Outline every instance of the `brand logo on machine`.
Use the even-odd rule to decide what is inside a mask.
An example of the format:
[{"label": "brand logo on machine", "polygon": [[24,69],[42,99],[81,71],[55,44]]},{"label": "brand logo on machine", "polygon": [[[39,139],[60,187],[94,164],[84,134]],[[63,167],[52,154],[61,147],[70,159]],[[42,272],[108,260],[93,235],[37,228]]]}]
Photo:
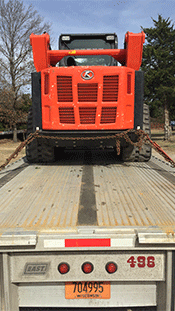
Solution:
[{"label": "brand logo on machine", "polygon": [[24,270],[24,274],[38,274],[36,275],[41,274],[46,274],[46,273],[48,269],[49,264],[47,263],[27,263]]},{"label": "brand logo on machine", "polygon": [[85,80],[89,80],[93,78],[94,77],[94,73],[90,70],[86,70],[82,72],[81,77]]}]

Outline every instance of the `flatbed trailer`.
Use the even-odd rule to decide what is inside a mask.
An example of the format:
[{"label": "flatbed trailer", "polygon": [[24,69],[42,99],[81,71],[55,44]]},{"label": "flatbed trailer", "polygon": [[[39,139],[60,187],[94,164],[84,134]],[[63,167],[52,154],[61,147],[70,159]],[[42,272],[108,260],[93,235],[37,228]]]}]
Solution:
[{"label": "flatbed trailer", "polygon": [[71,151],[67,150],[59,161],[52,165],[29,164],[23,159],[9,166],[0,172],[0,310],[7,311],[51,310],[55,311],[65,308],[69,310],[80,308],[89,309],[103,309],[151,311],[175,311],[174,299],[175,287],[175,172],[172,167],[153,157],[148,163],[125,163],[117,161],[113,151]]}]

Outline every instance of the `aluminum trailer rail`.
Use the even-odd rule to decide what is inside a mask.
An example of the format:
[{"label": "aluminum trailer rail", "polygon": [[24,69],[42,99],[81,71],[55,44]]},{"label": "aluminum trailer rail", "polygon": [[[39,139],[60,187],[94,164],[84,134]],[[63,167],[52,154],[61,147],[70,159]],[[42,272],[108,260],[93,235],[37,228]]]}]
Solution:
[{"label": "aluminum trailer rail", "polygon": [[[41,310],[46,307],[57,308],[113,308],[137,310],[155,311],[175,311],[174,301],[175,261],[175,170],[165,163],[154,158],[149,163],[127,163],[117,162],[112,152],[68,151],[55,165],[29,165],[23,161],[19,161],[0,172],[0,309],[5,311],[30,310]],[[92,263],[94,269],[91,273],[85,274],[82,269],[83,263]],[[105,265],[110,262],[116,263],[117,269],[115,273],[108,273]],[[58,270],[60,263],[67,263],[70,270],[65,274],[61,274]],[[87,283],[90,289],[87,293]]]}]

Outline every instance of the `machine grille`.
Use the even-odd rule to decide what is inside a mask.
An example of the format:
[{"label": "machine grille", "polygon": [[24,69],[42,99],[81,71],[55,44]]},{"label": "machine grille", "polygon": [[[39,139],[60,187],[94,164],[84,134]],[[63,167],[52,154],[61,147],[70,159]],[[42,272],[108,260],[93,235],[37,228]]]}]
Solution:
[{"label": "machine grille", "polygon": [[78,83],[78,101],[81,102],[97,102],[98,90],[98,84],[96,83]]},{"label": "machine grille", "polygon": [[103,102],[113,102],[118,100],[118,93],[119,77],[118,75],[114,75],[108,76],[107,75],[103,77]]},{"label": "machine grille", "polygon": [[67,124],[75,124],[74,109],[73,107],[59,107],[59,111],[60,123]]},{"label": "machine grille", "polygon": [[57,96],[58,102],[72,102],[73,100],[72,82],[72,77],[70,76],[57,76]]},{"label": "machine grille", "polygon": [[116,117],[117,107],[102,107],[101,115],[101,119],[100,123],[102,124],[111,123],[115,123],[116,121]]},{"label": "machine grille", "polygon": [[79,110],[80,120],[80,124],[95,124],[96,118],[96,107],[80,107]]}]

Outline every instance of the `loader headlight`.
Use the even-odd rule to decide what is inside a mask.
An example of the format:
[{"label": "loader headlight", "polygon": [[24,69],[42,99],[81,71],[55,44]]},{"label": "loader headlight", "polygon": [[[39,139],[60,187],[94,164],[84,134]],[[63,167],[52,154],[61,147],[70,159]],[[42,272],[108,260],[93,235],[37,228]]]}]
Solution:
[{"label": "loader headlight", "polygon": [[62,36],[62,41],[70,41],[70,36]]},{"label": "loader headlight", "polygon": [[114,35],[110,35],[106,36],[106,39],[107,41],[114,40]]}]

